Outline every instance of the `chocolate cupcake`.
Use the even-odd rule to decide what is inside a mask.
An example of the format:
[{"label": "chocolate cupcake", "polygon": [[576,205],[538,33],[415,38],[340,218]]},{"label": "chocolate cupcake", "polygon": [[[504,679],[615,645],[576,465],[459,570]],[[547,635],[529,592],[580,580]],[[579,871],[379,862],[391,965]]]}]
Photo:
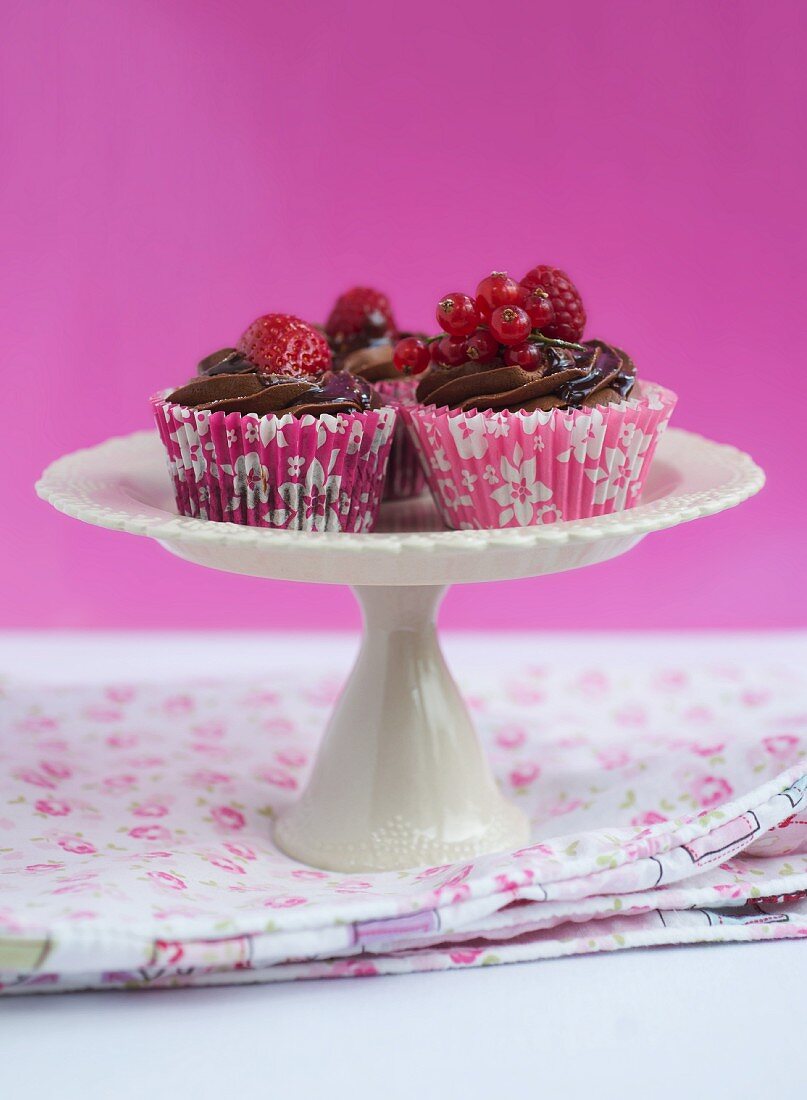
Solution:
[{"label": "chocolate cupcake", "polygon": [[634,504],[641,493],[655,448],[674,408],[676,395],[653,383],[637,381],[635,365],[627,352],[597,339],[579,343],[586,317],[579,293],[563,271],[540,265],[518,283],[499,271],[481,281],[475,298],[458,292],[442,298],[436,316],[446,335],[431,341],[409,341],[399,354],[419,375],[415,404],[402,412],[422,460],[429,486],[446,525],[455,528],[493,528],[526,526],[592,517],[622,510]]},{"label": "chocolate cupcake", "polygon": [[313,327],[285,315],[268,315],[251,325],[236,348],[227,348],[201,361],[196,378],[178,389],[164,392],[153,399],[158,428],[165,447],[178,509],[185,516],[249,525],[308,531],[371,531],[379,506],[396,417],[395,409],[384,408],[370,386],[360,378],[331,371],[331,354],[323,338]]},{"label": "chocolate cupcake", "polygon": [[[415,379],[403,376],[394,366],[393,355],[396,340],[406,334],[398,332],[388,297],[372,288],[356,287],[340,296],[327,319],[324,330],[333,354],[335,367],[367,382],[372,386],[384,405],[400,408],[415,403]],[[426,483],[420,460],[401,418],[398,418],[390,455],[384,493],[385,498],[402,499],[416,496],[424,491]]]}]

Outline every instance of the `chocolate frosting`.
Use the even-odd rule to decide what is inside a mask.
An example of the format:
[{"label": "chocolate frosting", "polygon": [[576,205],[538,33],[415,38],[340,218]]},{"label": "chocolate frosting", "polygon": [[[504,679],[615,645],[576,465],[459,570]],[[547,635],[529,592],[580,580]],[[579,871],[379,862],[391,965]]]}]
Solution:
[{"label": "chocolate frosting", "polygon": [[528,372],[499,360],[484,364],[470,362],[457,367],[443,367],[433,364],[423,376],[417,388],[417,398],[421,403],[465,411],[470,410],[502,409],[530,411],[569,407],[587,407],[619,402],[629,396],[635,384],[635,365],[624,351],[600,341],[589,341],[575,348],[544,345],[543,362],[538,370]]},{"label": "chocolate frosting", "polygon": [[337,369],[343,369],[371,383],[393,380],[400,381],[404,376],[395,368],[393,357],[396,340],[415,335],[422,337],[421,333],[401,332],[394,341],[388,337],[369,341],[363,346],[351,352],[338,361]]},{"label": "chocolate frosting", "polygon": [[393,358],[393,345],[389,341],[384,341],[361,348],[350,353],[343,360],[342,367],[345,371],[370,383],[400,379],[402,374],[394,367]]},{"label": "chocolate frosting", "polygon": [[197,374],[211,377],[221,374],[251,373],[256,371],[255,365],[235,348],[224,348],[209,355],[201,360],[197,367]]},{"label": "chocolate frosting", "polygon": [[258,372],[253,363],[241,368],[241,361],[229,360],[231,371],[226,372],[227,358],[219,359],[225,353],[217,353],[199,363],[200,377],[168,395],[167,400],[187,407],[212,411],[282,415],[289,412],[296,416],[360,412],[380,406],[380,400],[366,381],[345,373],[326,373],[321,376],[296,378],[280,375],[264,375]]}]

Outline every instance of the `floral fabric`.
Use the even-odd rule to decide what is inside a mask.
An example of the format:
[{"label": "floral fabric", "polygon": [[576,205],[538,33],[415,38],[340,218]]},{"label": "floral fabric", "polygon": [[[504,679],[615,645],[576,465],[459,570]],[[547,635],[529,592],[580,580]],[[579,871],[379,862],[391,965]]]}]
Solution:
[{"label": "floral fabric", "polygon": [[163,687],[122,685],[77,689],[8,688],[0,706],[0,988],[7,993],[93,988],[132,988],[359,975],[461,967],[658,944],[807,936],[807,695],[798,668],[731,665],[593,669],[526,665],[498,683],[475,674],[468,699],[501,785],[533,820],[529,846],[462,864],[383,874],[343,875],[308,868],[283,856],[272,844],[272,822],[300,791],[338,686],[334,677],[221,684],[208,682]]}]

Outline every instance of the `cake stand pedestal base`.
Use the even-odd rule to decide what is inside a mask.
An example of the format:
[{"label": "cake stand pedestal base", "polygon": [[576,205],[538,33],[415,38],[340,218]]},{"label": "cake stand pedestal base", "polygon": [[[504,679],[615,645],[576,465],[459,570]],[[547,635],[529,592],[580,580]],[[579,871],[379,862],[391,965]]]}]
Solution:
[{"label": "cake stand pedestal base", "polygon": [[365,628],[359,657],[327,728],[310,780],[299,801],[277,821],[275,841],[292,858],[328,870],[353,872],[389,870],[450,863],[526,844],[529,831],[527,818],[499,792],[465,706],[440,650],[435,624],[436,612],[446,588],[438,586],[409,587],[361,586],[353,589],[362,607]]}]

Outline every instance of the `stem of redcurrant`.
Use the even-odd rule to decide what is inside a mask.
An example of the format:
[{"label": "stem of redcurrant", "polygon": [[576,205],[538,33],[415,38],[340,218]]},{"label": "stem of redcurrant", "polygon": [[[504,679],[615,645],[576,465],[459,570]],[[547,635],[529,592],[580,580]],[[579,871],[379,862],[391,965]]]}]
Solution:
[{"label": "stem of redcurrant", "polygon": [[588,350],[583,345],[576,343],[559,339],[546,337],[537,330],[535,330],[526,338],[530,342],[539,343],[550,346],[582,351],[584,352]]}]

